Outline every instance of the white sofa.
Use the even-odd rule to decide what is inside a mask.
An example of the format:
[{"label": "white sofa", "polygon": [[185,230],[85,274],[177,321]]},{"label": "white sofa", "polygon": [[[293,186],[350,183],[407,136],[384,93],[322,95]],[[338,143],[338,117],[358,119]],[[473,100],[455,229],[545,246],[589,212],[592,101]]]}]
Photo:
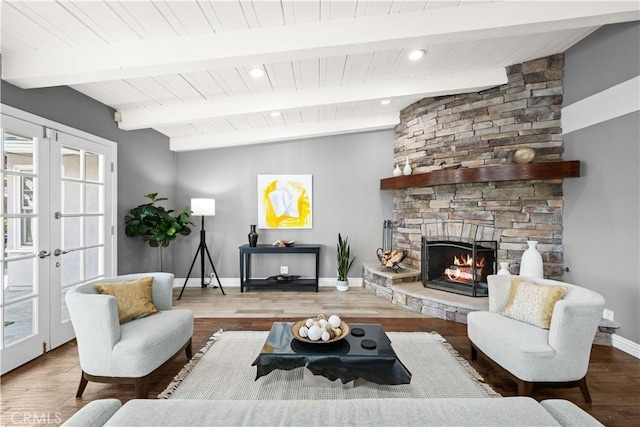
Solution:
[{"label": "white sofa", "polygon": [[132,400],[123,405],[117,399],[105,399],[91,402],[63,424],[67,427],[132,426],[299,426],[413,426],[576,426],[585,427],[603,425],[572,403],[564,400],[547,400],[540,403],[529,397],[509,397],[505,398],[449,398],[427,399],[362,399],[340,400],[263,400],[257,401],[233,400]]},{"label": "white sofa", "polygon": [[[66,301],[77,340],[82,375],[76,398],[81,397],[88,381],[103,382],[122,382],[135,383],[136,398],[146,398],[148,393],[149,377],[158,368],[184,350],[188,359],[192,356],[191,339],[193,332],[193,313],[189,310],[172,310],[172,295],[174,275],[169,273],[142,273],[106,278],[80,286],[69,291],[66,296]],[[153,304],[160,312],[146,317],[120,324],[115,296],[99,294],[95,287],[96,283],[125,281],[149,276],[153,277],[151,290]]]},{"label": "white sofa", "polygon": [[553,280],[525,278],[529,281],[543,285],[561,285],[567,289],[567,293],[554,306],[549,330],[504,316],[500,314],[509,300],[511,276],[503,275],[488,276],[489,292],[489,311],[470,312],[467,318],[468,336],[472,345],[472,360],[476,359],[479,351],[505,369],[518,384],[519,395],[530,395],[535,382],[547,387],[579,387],[587,403],[591,402],[586,380],[586,376],[592,344],[605,302],[603,297],[593,291],[570,284]]}]

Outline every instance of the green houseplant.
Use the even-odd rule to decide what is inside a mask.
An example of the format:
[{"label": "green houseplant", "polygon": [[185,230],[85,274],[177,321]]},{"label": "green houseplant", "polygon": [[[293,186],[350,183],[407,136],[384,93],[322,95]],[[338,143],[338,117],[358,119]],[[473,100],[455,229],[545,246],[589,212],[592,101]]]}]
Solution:
[{"label": "green houseplant", "polygon": [[150,199],[150,203],[146,203],[131,209],[125,217],[125,234],[129,237],[140,237],[153,248],[159,248],[159,257],[160,271],[162,271],[162,248],[169,246],[170,242],[176,239],[178,235],[186,236],[190,234],[193,223],[190,220],[191,210],[188,206],[180,213],[174,216],[172,214],[175,210],[168,210],[156,203],[167,200],[168,198],[158,197],[158,193],[145,194],[146,198]]},{"label": "green houseplant", "polygon": [[350,246],[348,242],[348,237],[343,238],[339,232],[338,236],[337,251],[337,264],[338,262],[337,272],[338,276],[337,281],[337,290],[342,291],[348,290],[348,273],[352,266],[355,260],[355,257],[351,257],[350,250]]}]

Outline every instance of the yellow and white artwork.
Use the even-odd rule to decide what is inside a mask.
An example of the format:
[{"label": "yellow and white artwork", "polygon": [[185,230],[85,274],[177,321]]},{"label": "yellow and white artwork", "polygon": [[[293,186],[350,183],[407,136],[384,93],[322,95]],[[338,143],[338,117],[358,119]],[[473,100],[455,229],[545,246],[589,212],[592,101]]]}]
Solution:
[{"label": "yellow and white artwork", "polygon": [[258,175],[258,227],[262,229],[302,228],[307,229],[312,228],[312,175]]}]

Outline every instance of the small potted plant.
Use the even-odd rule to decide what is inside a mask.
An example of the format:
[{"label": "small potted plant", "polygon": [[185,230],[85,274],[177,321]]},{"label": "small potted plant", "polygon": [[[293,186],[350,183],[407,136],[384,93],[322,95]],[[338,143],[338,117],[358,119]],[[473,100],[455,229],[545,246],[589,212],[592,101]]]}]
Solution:
[{"label": "small potted plant", "polygon": [[180,213],[172,216],[173,210],[168,210],[156,203],[167,200],[167,198],[157,197],[159,193],[151,193],[144,196],[152,202],[143,204],[132,209],[125,216],[125,234],[129,237],[137,237],[139,236],[153,248],[159,248],[159,263],[160,271],[162,271],[162,248],[167,246],[179,235],[188,236],[191,232],[191,227],[193,224],[190,220],[191,209],[187,207]]},{"label": "small potted plant", "polygon": [[348,241],[348,237],[343,238],[339,232],[338,236],[337,251],[337,265],[338,263],[337,272],[338,277],[337,280],[337,291],[347,291],[349,286],[348,283],[348,273],[352,266],[355,260],[355,257],[351,257],[350,252],[350,247]]}]

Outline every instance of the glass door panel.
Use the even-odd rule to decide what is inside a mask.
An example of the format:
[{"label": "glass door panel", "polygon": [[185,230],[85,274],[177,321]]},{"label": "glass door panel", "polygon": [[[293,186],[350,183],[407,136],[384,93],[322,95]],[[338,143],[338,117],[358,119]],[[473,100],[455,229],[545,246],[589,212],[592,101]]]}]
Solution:
[{"label": "glass door panel", "polygon": [[48,176],[48,147],[42,138],[42,127],[2,114],[0,152],[3,159],[0,170],[3,194],[0,215],[3,225],[4,245],[0,256],[2,263],[0,310],[2,317],[2,333],[0,338],[1,364],[2,374],[43,353],[43,344],[48,340],[49,296],[48,280],[49,262],[46,258],[40,259],[37,254],[42,250],[48,250],[49,242],[47,221],[48,203],[48,191],[42,188],[42,176]]}]

